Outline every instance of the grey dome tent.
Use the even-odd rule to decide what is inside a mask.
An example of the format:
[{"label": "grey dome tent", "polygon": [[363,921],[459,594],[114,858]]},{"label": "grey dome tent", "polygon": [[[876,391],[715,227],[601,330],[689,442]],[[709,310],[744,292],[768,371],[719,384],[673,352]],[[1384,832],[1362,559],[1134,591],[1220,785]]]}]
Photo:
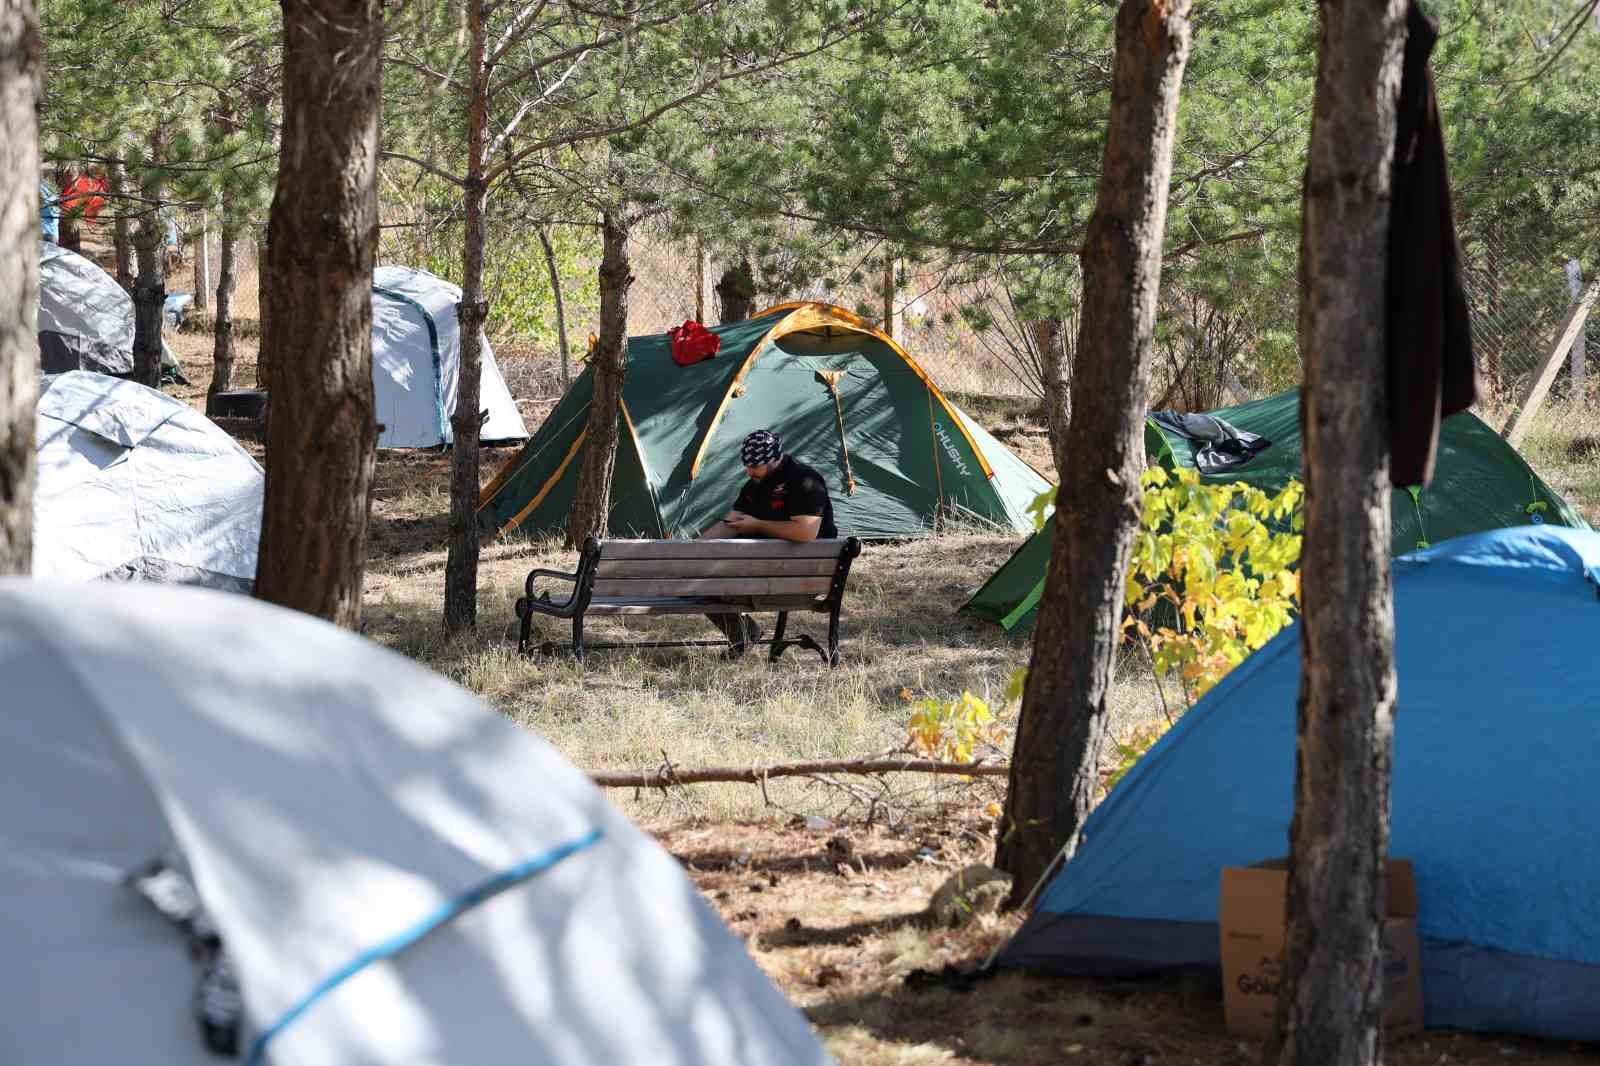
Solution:
[{"label": "grey dome tent", "polygon": [[184,403],[134,382],[82,370],[43,378],[36,414],[37,484],[34,496],[33,573],[42,577],[171,581],[245,592],[254,584],[264,488],[263,469],[226,433]]},{"label": "grey dome tent", "polygon": [[[462,297],[460,288],[426,271],[402,266],[386,266],[375,269],[373,284],[372,356],[377,417],[383,428],[378,441],[379,447],[416,448],[440,446],[454,441],[450,420],[456,405],[460,356],[460,332],[456,309]],[[484,341],[480,385],[480,409],[489,413],[481,429],[482,442],[522,441],[529,435],[502,377],[490,346]]]},{"label": "grey dome tent", "polygon": [[[42,240],[39,244],[39,294],[37,326],[41,370],[47,374],[83,369],[125,378],[134,373],[133,348],[135,327],[134,306],[131,297],[107,272],[89,258]],[[163,340],[162,349],[163,377],[182,382],[176,357]]]},{"label": "grey dome tent", "polygon": [[616,1064],[823,1066],[829,1061],[801,1015],[777,992],[667,852],[631,823],[551,747],[443,677],[373,643],[314,618],[243,597],[161,586],[106,586],[85,611],[80,590],[62,583],[0,579],[0,672],[9,693],[0,724],[0,811],[6,812],[5,861],[0,863],[0,1003],[0,1062],[215,1066],[191,1007],[203,972],[190,958],[225,959],[240,1000],[208,999],[211,1038],[231,1035],[246,1066],[610,1066]]}]

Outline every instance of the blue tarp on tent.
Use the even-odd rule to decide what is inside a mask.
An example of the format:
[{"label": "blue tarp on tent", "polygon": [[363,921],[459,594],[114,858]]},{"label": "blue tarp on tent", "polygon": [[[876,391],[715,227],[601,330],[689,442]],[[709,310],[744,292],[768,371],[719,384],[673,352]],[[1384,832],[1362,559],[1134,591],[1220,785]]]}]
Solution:
[{"label": "blue tarp on tent", "polygon": [[[1600,1041],[1600,787],[1595,784],[1600,742],[1600,534],[1545,526],[1508,529],[1459,538],[1395,562],[1397,695],[1393,767],[1391,855],[1415,863],[1427,1025]],[[1296,624],[1255,654],[1192,708],[1123,780],[1085,824],[1085,840],[999,960],[1005,966],[1085,974],[1129,974],[1218,967],[1217,905],[1221,868],[1286,855],[1293,797],[1300,634]]]}]

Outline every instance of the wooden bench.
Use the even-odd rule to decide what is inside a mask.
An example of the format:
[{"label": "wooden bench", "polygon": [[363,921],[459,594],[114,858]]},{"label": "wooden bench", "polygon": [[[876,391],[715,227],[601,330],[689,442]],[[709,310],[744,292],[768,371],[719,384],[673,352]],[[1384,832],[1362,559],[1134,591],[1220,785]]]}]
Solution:
[{"label": "wooden bench", "polygon": [[[540,568],[530,571],[515,609],[521,621],[519,652],[533,652],[532,623],[536,614],[572,621],[572,652],[582,661],[586,650],[623,647],[733,646],[730,639],[585,644],[583,629],[585,617],[604,615],[778,613],[772,638],[753,643],[769,645],[769,660],[776,661],[789,646],[801,646],[817,651],[830,666],[837,666],[839,618],[848,572],[861,547],[856,537],[821,540],[800,544],[779,540],[600,540],[590,537],[582,547],[577,569],[571,573]],[[785,636],[791,610],[828,614],[827,648],[810,635]],[[534,583],[542,578],[572,585],[566,600],[553,600],[548,589],[536,592]],[[557,647],[547,640],[536,649],[549,655]]]}]

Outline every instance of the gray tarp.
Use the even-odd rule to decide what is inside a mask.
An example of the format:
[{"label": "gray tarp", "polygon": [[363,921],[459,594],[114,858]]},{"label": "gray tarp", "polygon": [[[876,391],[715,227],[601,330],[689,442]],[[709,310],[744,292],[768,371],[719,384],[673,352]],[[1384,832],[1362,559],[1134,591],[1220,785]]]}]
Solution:
[{"label": "gray tarp", "polygon": [[263,470],[228,434],[186,404],[133,382],[83,370],[44,378],[36,416],[38,479],[34,499],[34,573],[38,576],[88,580],[106,578],[194,583],[239,591],[248,590],[255,576],[264,484]]}]

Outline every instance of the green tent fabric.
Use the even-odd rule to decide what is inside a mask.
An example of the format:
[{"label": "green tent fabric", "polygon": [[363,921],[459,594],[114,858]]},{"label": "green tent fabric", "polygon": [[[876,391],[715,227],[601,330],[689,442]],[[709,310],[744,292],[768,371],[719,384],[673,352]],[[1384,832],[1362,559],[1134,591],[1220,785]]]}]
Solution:
[{"label": "green tent fabric", "polygon": [[[820,303],[783,304],[744,322],[714,328],[722,343],[716,356],[684,367],[672,361],[667,334],[630,338],[609,522],[611,536],[692,537],[724,515],[745,480],[737,446],[748,432],[763,427],[780,433],[786,452],[821,471],[829,485],[840,535],[887,539],[928,532],[939,518],[966,518],[1021,531],[1033,528],[1026,508],[1049,484],[945,398],[904,349],[848,311]],[[586,368],[525,447],[503,468],[481,494],[477,515],[486,536],[518,529],[535,535],[563,530],[574,497],[592,395],[592,373]]]},{"label": "green tent fabric", "polygon": [[[1434,480],[1425,490],[1395,490],[1392,501],[1392,553],[1400,555],[1452,537],[1503,527],[1543,522],[1582,530],[1589,528],[1582,516],[1542,481],[1510,445],[1474,415],[1466,411],[1443,421]],[[1298,389],[1210,413],[1239,429],[1255,433],[1273,442],[1269,448],[1232,472],[1201,476],[1204,482],[1222,484],[1241,481],[1272,492],[1301,474],[1302,454]],[[1023,544],[962,608],[962,612],[1011,628],[1031,626],[1049,560],[1053,526],[1049,523]],[[1173,469],[1194,466],[1194,445],[1182,435],[1146,419],[1145,448],[1148,461]]]}]

